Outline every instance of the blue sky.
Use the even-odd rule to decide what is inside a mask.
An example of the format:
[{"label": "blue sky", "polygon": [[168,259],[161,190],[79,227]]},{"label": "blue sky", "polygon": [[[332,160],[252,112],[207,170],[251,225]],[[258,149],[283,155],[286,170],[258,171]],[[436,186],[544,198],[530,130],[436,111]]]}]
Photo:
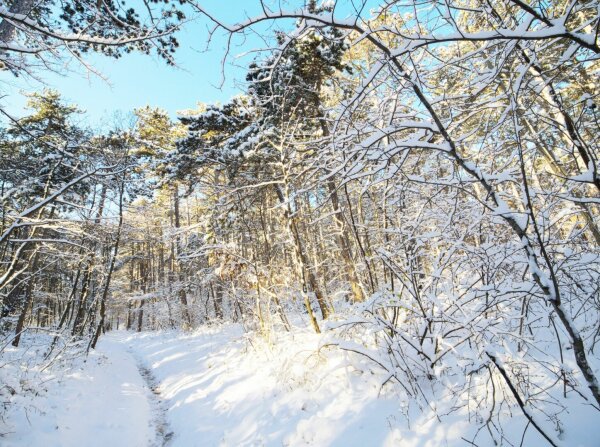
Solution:
[{"label": "blue sky", "polygon": [[[208,21],[204,19],[187,23],[178,36],[181,46],[176,55],[178,67],[170,67],[156,57],[137,54],[127,54],[117,60],[94,54],[88,54],[86,61],[104,76],[106,80],[88,72],[77,62],[70,60],[63,75],[39,71],[35,73],[44,83],[25,78],[15,78],[7,72],[0,71],[0,91],[3,97],[0,103],[8,112],[15,116],[23,115],[26,99],[20,92],[38,91],[46,87],[57,89],[69,101],[86,111],[86,120],[93,125],[107,124],[114,120],[115,112],[127,113],[138,107],[146,105],[161,107],[174,116],[177,110],[195,108],[197,102],[224,102],[233,96],[242,92],[245,68],[255,55],[251,50],[258,48],[265,48],[266,44],[258,34],[249,34],[243,39],[237,38],[222,77],[221,62],[225,52],[225,40],[222,35],[217,37],[206,51]],[[211,13],[229,23],[234,23],[258,12],[259,2],[255,0],[200,0],[201,4]],[[258,30],[261,35],[272,36],[272,25],[265,24]],[[352,0],[340,0],[340,11],[352,7]],[[377,4],[376,0],[368,3]],[[301,2],[290,2],[297,5]]]}]

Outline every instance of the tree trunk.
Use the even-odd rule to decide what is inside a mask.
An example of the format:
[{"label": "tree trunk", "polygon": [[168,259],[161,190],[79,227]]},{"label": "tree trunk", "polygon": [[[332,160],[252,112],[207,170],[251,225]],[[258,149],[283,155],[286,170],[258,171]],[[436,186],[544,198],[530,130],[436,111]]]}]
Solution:
[{"label": "tree trunk", "polygon": [[[178,295],[182,308],[183,328],[187,329],[191,328],[192,324],[191,316],[189,311],[186,291],[183,285],[185,278],[179,261],[176,261],[175,265],[177,266],[179,283],[179,288]],[[178,187],[176,184],[173,188],[174,225],[177,233],[180,227],[180,213],[179,200]],[[181,251],[181,241],[178,233],[176,237],[174,260],[176,260]]]},{"label": "tree trunk", "polygon": [[116,237],[111,256],[109,268],[108,270],[105,284],[100,302],[100,320],[90,344],[91,349],[95,349],[101,331],[105,323],[106,307],[106,301],[108,296],[111,279],[114,269],[119,246],[123,221],[123,201],[124,185],[122,181],[119,193],[119,220],[116,233]]},{"label": "tree trunk", "polygon": [[353,262],[347,230],[340,205],[337,190],[333,180],[329,179],[327,184],[334,213],[334,218],[337,228],[336,239],[341,252],[342,258],[344,262],[346,277],[351,287],[353,299],[354,302],[360,302],[364,301],[364,293],[358,277],[355,263]]}]

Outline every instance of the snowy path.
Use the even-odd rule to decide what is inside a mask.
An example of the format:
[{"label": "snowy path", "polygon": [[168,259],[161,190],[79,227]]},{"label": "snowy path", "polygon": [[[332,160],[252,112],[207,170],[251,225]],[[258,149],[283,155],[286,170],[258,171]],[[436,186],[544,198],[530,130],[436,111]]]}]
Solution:
[{"label": "snowy path", "polygon": [[[70,370],[55,376],[50,375],[43,394],[31,396],[20,405],[12,407],[9,414],[0,416],[6,419],[8,429],[0,430],[0,447],[142,447],[209,446],[222,444],[223,435],[211,402],[201,405],[186,394],[200,392],[198,377],[211,377],[211,365],[205,364],[215,352],[241,336],[240,328],[234,327],[227,331],[210,331],[202,336],[188,336],[176,333],[142,334],[119,332],[109,333],[101,338],[96,351],[92,351],[87,359],[77,358]],[[217,433],[216,437],[202,436],[203,431]]]},{"label": "snowy path", "polygon": [[[6,418],[12,428],[8,434],[0,437],[1,447],[156,447],[321,446],[352,447],[357,446],[452,447],[465,445],[464,437],[472,436],[477,427],[471,424],[464,410],[450,412],[444,409],[443,424],[433,412],[407,406],[406,397],[381,386],[387,376],[362,356],[350,356],[343,351],[319,349],[323,341],[322,336],[306,331],[282,334],[272,344],[261,338],[244,336],[241,326],[230,325],[218,327],[204,327],[191,334],[171,332],[141,333],[112,332],[101,338],[98,348],[85,362],[78,360],[72,368],[44,386],[48,391],[32,398],[27,406],[15,407]],[[586,431],[573,431],[575,436],[563,445],[589,447],[600,432],[588,413],[576,417]],[[523,445],[539,447],[548,445],[529,429]],[[525,422],[522,418],[514,418],[514,432],[520,440]]]},{"label": "snowy path", "polygon": [[33,401],[32,405],[15,410],[11,415],[13,424],[22,428],[0,440],[2,446],[61,447],[81,446],[92,447],[147,446],[155,445],[152,419],[153,409],[149,398],[152,394],[139,372],[135,359],[120,341],[107,337],[102,342],[102,346],[85,361],[81,361],[63,376],[46,384],[47,392]]},{"label": "snowy path", "polygon": [[167,414],[168,408],[166,403],[160,394],[160,389],[159,384],[150,368],[148,368],[130,349],[130,353],[136,360],[138,371],[140,375],[143,379],[150,393],[147,393],[152,416],[150,423],[155,432],[155,440],[150,444],[154,447],[165,447],[169,446],[174,433],[170,428],[167,418]]}]

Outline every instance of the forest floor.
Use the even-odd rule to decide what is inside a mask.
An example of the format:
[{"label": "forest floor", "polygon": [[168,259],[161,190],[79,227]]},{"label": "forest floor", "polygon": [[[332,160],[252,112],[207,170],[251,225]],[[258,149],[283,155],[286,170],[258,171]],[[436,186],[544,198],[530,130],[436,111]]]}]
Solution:
[{"label": "forest floor", "polygon": [[[138,333],[115,331],[102,337],[97,349],[86,358],[75,358],[27,377],[36,393],[25,393],[13,402],[0,420],[0,445],[8,447],[24,446],[43,447],[250,446],[464,446],[466,437],[472,439],[474,428],[467,415],[459,410],[443,416],[443,424],[434,411],[411,409],[394,387],[381,387],[386,377],[367,359],[335,349],[325,349],[323,336],[303,330],[278,335],[277,341],[247,335],[239,325],[203,327],[190,334],[171,332]],[[533,430],[528,430],[523,440],[526,447],[546,445]],[[589,445],[584,434],[572,445]],[[10,386],[26,389],[22,378]],[[525,422],[515,414],[515,427]],[[598,434],[599,429],[593,428],[586,436]],[[589,427],[595,427],[592,421],[580,420]],[[11,377],[0,374],[0,378],[10,383]],[[521,439],[522,428],[516,436]]]}]

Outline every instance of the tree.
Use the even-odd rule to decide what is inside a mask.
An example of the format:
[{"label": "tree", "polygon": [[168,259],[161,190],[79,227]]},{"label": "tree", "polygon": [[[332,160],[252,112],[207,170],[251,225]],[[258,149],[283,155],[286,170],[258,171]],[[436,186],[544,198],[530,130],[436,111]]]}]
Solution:
[{"label": "tree", "polygon": [[89,51],[96,51],[111,57],[117,58],[132,51],[147,53],[154,51],[169,63],[173,63],[172,54],[179,43],[172,35],[184,18],[183,12],[167,0],[157,2],[143,1],[142,15],[127,3],[109,1],[73,0],[61,2],[59,6],[47,1],[35,2],[28,0],[12,0],[0,7],[0,68],[10,70],[14,75],[31,74],[35,71],[34,61],[38,60],[47,67],[52,67],[52,63],[64,57],[68,54],[82,61],[83,54]]},{"label": "tree", "polygon": [[[22,333],[32,324],[52,326],[60,333],[67,331],[73,336],[80,337],[94,332],[96,313],[100,307],[100,320],[102,324],[119,238],[114,245],[104,230],[112,230],[112,225],[105,225],[104,215],[113,191],[108,179],[121,176],[128,168],[122,152],[126,145],[113,144],[118,138],[106,139],[92,138],[89,133],[73,125],[73,116],[77,111],[76,107],[65,105],[56,92],[47,91],[42,94],[33,95],[30,104],[33,113],[20,120],[16,120],[11,127],[3,132],[2,149],[3,181],[2,211],[3,220],[0,250],[2,261],[0,272],[3,330],[14,330],[13,345],[18,346]],[[105,259],[107,244],[115,254],[109,260]],[[97,291],[104,285],[104,291],[100,300]],[[58,340],[58,334],[50,350]]]}]

